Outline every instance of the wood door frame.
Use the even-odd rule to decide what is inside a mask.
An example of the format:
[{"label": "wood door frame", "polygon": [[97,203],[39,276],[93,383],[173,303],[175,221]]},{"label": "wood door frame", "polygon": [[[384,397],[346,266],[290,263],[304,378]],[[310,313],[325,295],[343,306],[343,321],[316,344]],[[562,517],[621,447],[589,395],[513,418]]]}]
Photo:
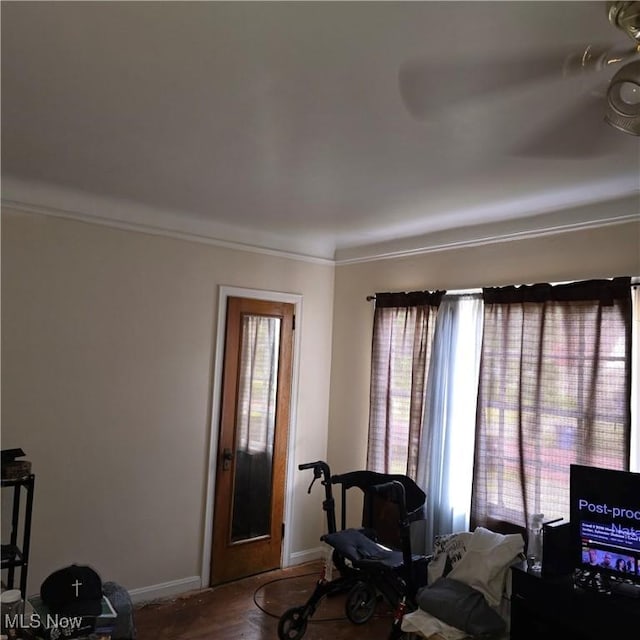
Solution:
[{"label": "wood door frame", "polygon": [[206,588],[211,584],[211,563],[213,536],[213,520],[220,420],[222,400],[222,385],[228,297],[236,297],[289,303],[295,306],[295,330],[293,336],[292,367],[292,379],[289,422],[284,502],[284,519],[287,524],[282,545],[281,566],[286,567],[291,566],[291,526],[293,511],[293,492],[295,468],[295,457],[294,444],[296,440],[299,370],[302,318],[302,295],[221,285],[219,291],[211,405],[211,417],[209,435],[209,455],[207,467],[208,476],[207,482],[202,553],[201,587]]}]

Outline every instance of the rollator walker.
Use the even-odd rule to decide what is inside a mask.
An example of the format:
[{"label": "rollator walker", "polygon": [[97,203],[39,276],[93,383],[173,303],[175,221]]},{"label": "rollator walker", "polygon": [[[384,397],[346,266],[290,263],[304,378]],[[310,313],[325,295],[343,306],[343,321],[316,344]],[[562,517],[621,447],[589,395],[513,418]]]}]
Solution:
[{"label": "rollator walker", "polygon": [[[404,612],[415,608],[415,596],[418,589],[426,585],[428,560],[425,556],[411,554],[410,523],[424,518],[425,494],[412,479],[404,475],[384,474],[362,470],[332,476],[329,465],[322,461],[298,465],[299,470],[313,470],[313,477],[308,493],[319,478],[324,487],[325,497],[322,507],[326,514],[328,532],[320,538],[332,548],[331,560],[326,562],[312,594],[305,604],[288,609],[279,619],[278,636],[280,640],[298,640],[304,636],[308,623],[323,598],[346,592],[345,614],[349,621],[358,625],[366,623],[374,615],[379,599],[383,598],[395,610],[389,640],[402,637],[401,624]],[[361,528],[346,528],[347,491],[355,487],[363,492],[363,507]],[[341,529],[337,530],[333,492],[333,485],[341,485]],[[331,579],[331,561],[338,573],[338,577]]]}]

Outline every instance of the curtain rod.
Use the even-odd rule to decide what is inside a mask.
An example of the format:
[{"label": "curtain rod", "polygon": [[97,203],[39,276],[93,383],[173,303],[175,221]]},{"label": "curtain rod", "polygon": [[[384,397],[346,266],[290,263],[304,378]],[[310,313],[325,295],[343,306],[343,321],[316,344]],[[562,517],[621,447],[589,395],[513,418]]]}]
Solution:
[{"label": "curtain rod", "polygon": [[[446,297],[459,297],[473,295],[482,293],[482,289],[471,289],[467,290],[454,290],[445,294]],[[631,287],[634,288],[640,286],[640,276],[632,276],[631,279]],[[365,297],[367,302],[375,301],[377,296],[373,295],[369,295]],[[560,283],[551,283],[554,284],[566,284],[571,281],[565,281]]]},{"label": "curtain rod", "polygon": [[[463,290],[448,292],[442,297],[452,298],[456,297],[479,296],[483,293],[481,289],[473,290]],[[369,295],[365,297],[367,302],[375,301],[377,296],[373,295]]]}]

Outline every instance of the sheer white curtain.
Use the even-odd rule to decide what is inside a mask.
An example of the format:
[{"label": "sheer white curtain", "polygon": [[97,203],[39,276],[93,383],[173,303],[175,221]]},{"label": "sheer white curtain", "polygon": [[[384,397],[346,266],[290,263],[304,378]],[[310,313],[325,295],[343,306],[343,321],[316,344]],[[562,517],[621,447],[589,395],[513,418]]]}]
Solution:
[{"label": "sheer white curtain", "polygon": [[421,435],[417,482],[427,494],[426,515],[422,532],[418,529],[413,535],[415,542],[423,542],[425,552],[431,552],[434,536],[457,531],[468,530],[472,484],[476,406],[483,320],[483,302],[480,294],[444,296],[437,316],[427,383],[423,426]]}]

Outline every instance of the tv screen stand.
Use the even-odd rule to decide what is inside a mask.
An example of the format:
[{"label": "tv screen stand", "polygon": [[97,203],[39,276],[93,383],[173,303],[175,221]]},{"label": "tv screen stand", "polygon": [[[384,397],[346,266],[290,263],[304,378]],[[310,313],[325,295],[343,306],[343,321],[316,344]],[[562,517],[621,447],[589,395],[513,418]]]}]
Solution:
[{"label": "tv screen stand", "polygon": [[638,599],[614,593],[599,593],[590,589],[582,589],[574,585],[573,574],[550,577],[528,572],[525,563],[512,566],[511,629],[511,640],[539,640],[543,638],[562,638],[566,640],[602,640],[612,638],[636,637],[640,624],[640,604]]}]

